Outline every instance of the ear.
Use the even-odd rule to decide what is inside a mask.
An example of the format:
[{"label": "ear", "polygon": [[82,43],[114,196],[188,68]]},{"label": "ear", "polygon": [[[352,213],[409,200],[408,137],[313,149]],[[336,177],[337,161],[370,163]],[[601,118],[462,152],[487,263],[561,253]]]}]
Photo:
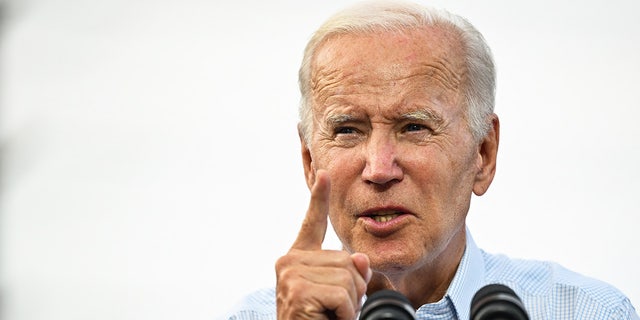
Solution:
[{"label": "ear", "polygon": [[300,123],[298,126],[298,132],[300,140],[301,146],[301,150],[304,172],[306,183],[310,191],[315,181],[315,170],[310,150],[304,137],[303,136]]},{"label": "ear", "polygon": [[488,189],[495,175],[496,167],[497,154],[499,142],[499,136],[500,126],[498,116],[494,114],[491,117],[491,128],[485,137],[481,142],[479,146],[479,155],[478,153],[479,166],[476,175],[473,187],[473,192],[478,196],[483,195]]}]

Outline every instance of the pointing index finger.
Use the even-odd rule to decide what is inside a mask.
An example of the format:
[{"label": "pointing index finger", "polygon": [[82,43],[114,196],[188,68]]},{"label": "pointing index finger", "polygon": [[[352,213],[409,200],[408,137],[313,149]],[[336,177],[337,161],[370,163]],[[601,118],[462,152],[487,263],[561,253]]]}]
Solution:
[{"label": "pointing index finger", "polygon": [[308,250],[320,250],[326,233],[329,208],[330,180],[328,173],[324,170],[318,170],[316,173],[316,180],[311,190],[311,196],[308,210],[297,237],[291,249]]}]

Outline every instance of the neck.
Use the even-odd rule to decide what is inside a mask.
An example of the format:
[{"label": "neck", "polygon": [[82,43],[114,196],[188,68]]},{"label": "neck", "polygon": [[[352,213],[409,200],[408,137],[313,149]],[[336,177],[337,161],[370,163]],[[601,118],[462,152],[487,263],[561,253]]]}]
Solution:
[{"label": "neck", "polygon": [[465,250],[466,244],[466,232],[464,228],[451,239],[446,247],[441,253],[425,262],[423,262],[417,267],[395,273],[389,273],[375,272],[368,286],[367,293],[369,295],[378,290],[387,289],[395,290],[405,295],[411,302],[414,308],[417,309],[424,304],[436,302],[442,299],[446,293],[455,275]]}]

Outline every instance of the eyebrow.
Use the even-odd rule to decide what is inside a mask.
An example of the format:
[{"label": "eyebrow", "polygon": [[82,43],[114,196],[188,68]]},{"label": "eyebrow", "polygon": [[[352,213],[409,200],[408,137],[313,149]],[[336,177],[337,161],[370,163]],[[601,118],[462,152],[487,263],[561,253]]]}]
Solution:
[{"label": "eyebrow", "polygon": [[[419,110],[413,111],[400,115],[399,119],[407,121],[432,121],[440,125],[443,121],[443,118],[439,115],[431,110],[426,109]],[[325,122],[329,127],[333,127],[338,126],[344,123],[353,121],[357,118],[355,116],[347,114],[333,114],[327,116]]]},{"label": "eyebrow", "polygon": [[352,121],[356,118],[354,116],[345,114],[331,114],[333,115],[328,115],[325,121],[326,124],[330,127],[334,127],[341,124],[351,121]]},{"label": "eyebrow", "polygon": [[433,121],[437,123],[442,123],[443,121],[442,117],[436,113],[431,110],[427,109],[421,109],[423,110],[418,110],[407,113],[401,115],[400,118],[405,120],[422,121]]}]

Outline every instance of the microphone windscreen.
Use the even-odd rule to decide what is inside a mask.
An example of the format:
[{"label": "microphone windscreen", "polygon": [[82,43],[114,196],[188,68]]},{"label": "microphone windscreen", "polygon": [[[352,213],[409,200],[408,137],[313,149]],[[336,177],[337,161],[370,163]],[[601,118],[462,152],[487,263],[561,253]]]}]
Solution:
[{"label": "microphone windscreen", "polygon": [[415,311],[407,297],[397,291],[391,290],[381,290],[374,293],[368,297],[363,306],[359,319],[362,320],[415,320]]},{"label": "microphone windscreen", "polygon": [[470,318],[472,320],[529,320],[524,305],[521,300],[511,288],[501,284],[489,284],[477,291],[472,300]]}]

